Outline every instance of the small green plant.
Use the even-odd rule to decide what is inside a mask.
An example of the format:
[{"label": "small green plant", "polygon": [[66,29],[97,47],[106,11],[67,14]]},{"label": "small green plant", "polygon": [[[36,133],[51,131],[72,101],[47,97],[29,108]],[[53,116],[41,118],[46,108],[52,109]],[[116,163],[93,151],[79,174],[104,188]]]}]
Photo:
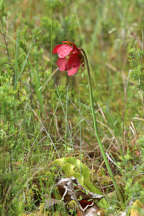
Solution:
[{"label": "small green plant", "polygon": [[54,165],[57,167],[60,167],[64,173],[64,176],[67,177],[71,177],[73,176],[78,179],[79,183],[85,187],[87,189],[94,193],[95,193],[101,194],[101,191],[97,188],[96,188],[92,182],[91,178],[91,174],[92,174],[89,168],[83,163],[78,159],[73,157],[67,157],[69,158],[63,157],[65,158],[61,158],[54,161],[53,164]]}]

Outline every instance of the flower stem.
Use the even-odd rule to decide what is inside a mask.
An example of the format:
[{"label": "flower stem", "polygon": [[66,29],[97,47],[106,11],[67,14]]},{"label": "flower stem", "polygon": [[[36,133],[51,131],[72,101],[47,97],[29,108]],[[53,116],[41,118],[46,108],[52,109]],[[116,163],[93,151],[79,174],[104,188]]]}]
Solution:
[{"label": "flower stem", "polygon": [[88,80],[90,96],[91,109],[93,118],[93,122],[95,131],[95,133],[97,140],[100,150],[101,153],[107,169],[110,176],[112,180],[117,196],[119,200],[123,203],[123,198],[118,185],[117,184],[111,169],[107,158],[105,153],[103,145],[99,137],[98,132],[96,120],[96,117],[94,109],[94,103],[92,87],[90,72],[90,69],[87,56],[84,50],[82,48],[81,51],[82,51],[84,56],[87,69],[88,75]]}]

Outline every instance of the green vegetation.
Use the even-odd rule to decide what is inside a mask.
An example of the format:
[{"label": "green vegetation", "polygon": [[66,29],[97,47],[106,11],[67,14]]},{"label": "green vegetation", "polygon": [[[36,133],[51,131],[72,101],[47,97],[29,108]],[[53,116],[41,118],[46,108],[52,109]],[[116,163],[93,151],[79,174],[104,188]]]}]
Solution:
[{"label": "green vegetation", "polygon": [[[123,0],[119,1],[109,0],[88,0],[77,0],[73,2],[69,0],[26,0],[22,1],[14,0],[0,1],[0,131],[0,216],[19,216],[33,214],[47,200],[45,194],[51,198],[52,192],[57,194],[55,186],[57,179],[61,177],[69,177],[69,165],[77,168],[71,173],[81,181],[80,177],[84,177],[82,184],[91,190],[96,189],[106,196],[106,200],[99,204],[100,208],[105,208],[105,215],[118,215],[122,212],[126,211],[128,215],[132,216],[131,205],[132,201],[136,203],[142,203],[138,206],[144,206],[144,127],[144,51],[144,0]],[[74,76],[68,77],[65,72],[59,72],[56,67],[56,56],[51,54],[53,47],[65,40],[72,41],[79,47],[83,48],[87,54],[91,69],[93,93],[98,132],[108,158],[115,179],[123,194],[124,204],[115,198],[114,188],[103,161],[95,135],[91,112],[88,81],[86,69],[82,69]],[[67,160],[59,166],[64,172],[59,172],[52,161]],[[56,211],[52,210],[54,215],[61,215]],[[38,215],[48,215],[48,210],[44,213]],[[78,162],[80,162],[82,169],[79,169]],[[64,209],[62,215],[67,215]]]}]

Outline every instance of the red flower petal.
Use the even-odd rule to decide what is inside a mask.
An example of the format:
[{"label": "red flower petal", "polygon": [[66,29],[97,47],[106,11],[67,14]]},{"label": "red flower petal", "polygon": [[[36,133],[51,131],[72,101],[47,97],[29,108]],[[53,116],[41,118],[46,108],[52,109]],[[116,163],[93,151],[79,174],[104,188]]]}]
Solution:
[{"label": "red flower petal", "polygon": [[73,49],[73,47],[69,45],[65,44],[59,44],[61,45],[57,45],[54,49],[53,51],[54,55],[56,52],[58,54],[59,58],[64,58],[70,54],[70,53]]},{"label": "red flower petal", "polygon": [[62,41],[62,43],[69,45],[73,47],[73,49],[72,53],[80,53],[80,49],[78,48],[77,47],[73,42],[67,41]]},{"label": "red flower petal", "polygon": [[66,69],[67,63],[67,59],[65,58],[58,58],[57,62],[57,66],[58,66],[60,71],[65,71]]},{"label": "red flower petal", "polygon": [[76,74],[78,70],[80,66],[80,65],[76,67],[72,67],[71,69],[67,70],[68,74],[68,76],[71,76],[75,74],[75,72]]},{"label": "red flower petal", "polygon": [[69,59],[66,66],[67,68],[66,69],[68,73],[68,76],[71,76],[75,74],[75,72],[76,74],[79,68],[81,63],[80,56],[77,54],[72,54]]},{"label": "red flower petal", "polygon": [[52,53],[55,54],[57,54],[57,51],[59,47],[61,47],[62,44],[58,44],[60,45],[56,45],[55,48],[54,48]]},{"label": "red flower petal", "polygon": [[67,69],[69,69],[73,67],[77,67],[80,66],[81,62],[80,56],[76,53],[74,54],[72,54],[69,59],[67,63]]}]

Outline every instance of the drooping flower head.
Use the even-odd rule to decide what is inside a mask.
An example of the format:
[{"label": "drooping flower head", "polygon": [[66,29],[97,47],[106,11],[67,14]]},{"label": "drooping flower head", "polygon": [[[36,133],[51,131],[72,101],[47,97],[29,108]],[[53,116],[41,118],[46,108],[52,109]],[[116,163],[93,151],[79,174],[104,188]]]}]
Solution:
[{"label": "drooping flower head", "polygon": [[80,67],[84,62],[84,60],[83,55],[80,48],[76,48],[78,47],[73,43],[69,41],[62,41],[62,44],[57,45],[53,50],[53,54],[57,54],[58,56],[57,65],[60,71],[67,71],[69,77],[70,76],[71,76],[78,72],[78,70]]}]

